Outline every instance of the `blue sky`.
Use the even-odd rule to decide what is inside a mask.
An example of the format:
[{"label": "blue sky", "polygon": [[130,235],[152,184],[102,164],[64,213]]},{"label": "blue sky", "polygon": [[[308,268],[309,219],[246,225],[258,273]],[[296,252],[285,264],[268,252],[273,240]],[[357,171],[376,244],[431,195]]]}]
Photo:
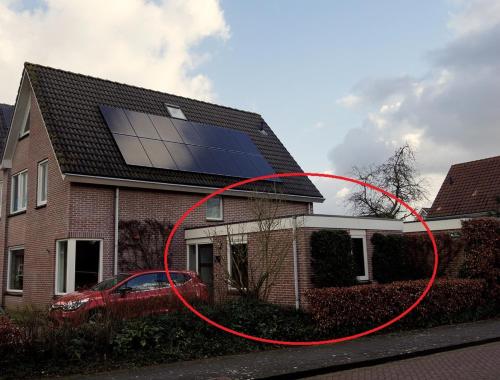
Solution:
[{"label": "blue sky", "polygon": [[450,4],[444,1],[362,1],[339,2],[335,1],[259,1],[255,2],[235,1],[223,1],[222,6],[227,22],[231,28],[231,37],[227,42],[209,41],[200,48],[211,52],[211,59],[200,68],[213,82],[218,102],[238,108],[247,109],[260,113],[272,127],[305,170],[310,171],[332,170],[327,152],[340,141],[350,128],[362,123],[364,115],[342,107],[335,102],[350,92],[351,88],[363,78],[408,74],[421,75],[427,70],[426,52],[443,44],[450,37],[446,25]]},{"label": "blue sky", "polygon": [[[499,154],[500,128],[500,53],[500,4],[499,0],[350,1],[107,0],[0,0],[0,102],[14,103],[23,62],[29,61],[257,112],[265,118],[304,170],[348,175],[352,167],[382,162],[399,146],[407,141],[415,148],[419,171],[428,180],[429,200],[415,207],[430,205],[450,165]],[[351,190],[343,184],[315,180],[316,184],[327,198],[325,204],[316,208],[318,212],[345,213],[344,200]]]}]

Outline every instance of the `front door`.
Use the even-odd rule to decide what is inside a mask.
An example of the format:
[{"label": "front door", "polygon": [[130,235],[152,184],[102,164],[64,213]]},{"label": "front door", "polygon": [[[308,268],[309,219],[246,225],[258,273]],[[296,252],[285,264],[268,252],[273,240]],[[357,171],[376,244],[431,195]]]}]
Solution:
[{"label": "front door", "polygon": [[199,244],[198,247],[198,272],[202,281],[209,287],[210,291],[212,291],[213,285],[213,244]]}]

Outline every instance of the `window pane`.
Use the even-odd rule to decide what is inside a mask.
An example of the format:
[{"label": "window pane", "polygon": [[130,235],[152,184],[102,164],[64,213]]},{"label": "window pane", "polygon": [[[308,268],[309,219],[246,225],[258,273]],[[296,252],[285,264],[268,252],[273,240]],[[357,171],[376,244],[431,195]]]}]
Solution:
[{"label": "window pane", "polygon": [[75,281],[74,286],[75,290],[87,289],[92,287],[99,282],[100,249],[100,241],[95,240],[91,241],[81,240],[76,240],[75,263],[75,273],[74,277]]},{"label": "window pane", "polygon": [[12,211],[14,212],[18,211],[19,207],[19,176],[17,175],[12,177],[12,192],[11,196],[12,200]]},{"label": "window pane", "polygon": [[27,205],[27,172],[25,172],[20,174],[20,187],[21,191],[20,198],[20,207],[21,209],[25,209]]},{"label": "window pane", "polygon": [[248,288],[248,250],[246,244],[237,244],[231,246],[231,278],[232,284],[238,287],[243,288]]},{"label": "window pane", "polygon": [[134,278],[129,281],[122,286],[130,288],[134,291],[144,291],[158,288],[160,284],[157,273],[152,273],[150,274],[142,275]]},{"label": "window pane", "polygon": [[221,214],[222,209],[221,205],[222,199],[219,197],[213,197],[215,198],[210,198],[206,203],[206,217],[207,219],[211,219],[222,220],[222,212]]},{"label": "window pane", "polygon": [[189,255],[188,270],[195,272],[196,272],[196,245],[189,245]]},{"label": "window pane", "polygon": [[66,293],[66,289],[67,263],[67,251],[68,241],[59,241],[57,244],[57,256],[58,254],[57,261],[58,262],[57,269],[57,284],[56,291],[59,293]]},{"label": "window pane", "polygon": [[24,253],[24,249],[18,249],[10,251],[11,258],[10,256],[9,281],[9,289],[14,290],[23,290],[23,275]]},{"label": "window pane", "polygon": [[351,239],[352,243],[352,249],[354,257],[356,276],[366,276],[365,270],[364,259],[363,239],[361,238],[353,238]]},{"label": "window pane", "polygon": [[48,162],[47,161],[39,164],[38,173],[38,177],[37,202],[38,204],[45,203],[47,199],[47,176],[48,172],[47,170],[48,166]]}]

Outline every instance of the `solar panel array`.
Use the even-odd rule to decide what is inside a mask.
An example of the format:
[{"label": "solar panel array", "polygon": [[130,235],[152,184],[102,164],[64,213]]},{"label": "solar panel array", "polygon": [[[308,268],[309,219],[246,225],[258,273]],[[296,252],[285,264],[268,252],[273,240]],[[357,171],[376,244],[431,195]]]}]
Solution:
[{"label": "solar panel array", "polygon": [[121,153],[127,164],[132,165],[210,174],[241,178],[249,178],[274,173],[273,169],[261,154],[255,145],[246,133],[211,125],[144,113],[118,108],[101,105],[100,110],[115,139]]}]

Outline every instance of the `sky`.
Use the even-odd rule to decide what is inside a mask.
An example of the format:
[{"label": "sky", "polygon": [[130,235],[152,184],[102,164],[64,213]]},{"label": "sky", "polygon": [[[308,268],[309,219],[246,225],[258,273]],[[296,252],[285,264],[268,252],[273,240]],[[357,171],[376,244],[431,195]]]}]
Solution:
[{"label": "sky", "polygon": [[[450,164],[499,155],[500,127],[500,48],[500,2],[495,0],[352,1],[346,2],[331,1],[155,0],[83,0],[0,0],[0,102],[14,103],[24,60],[209,101],[261,114],[305,171],[349,175],[353,167],[381,163],[406,141],[415,149],[418,167],[429,186],[429,200],[417,206],[429,207]],[[338,181],[313,179],[327,200],[324,204],[315,206],[315,211],[325,213],[349,213],[344,200],[353,189]]]}]

